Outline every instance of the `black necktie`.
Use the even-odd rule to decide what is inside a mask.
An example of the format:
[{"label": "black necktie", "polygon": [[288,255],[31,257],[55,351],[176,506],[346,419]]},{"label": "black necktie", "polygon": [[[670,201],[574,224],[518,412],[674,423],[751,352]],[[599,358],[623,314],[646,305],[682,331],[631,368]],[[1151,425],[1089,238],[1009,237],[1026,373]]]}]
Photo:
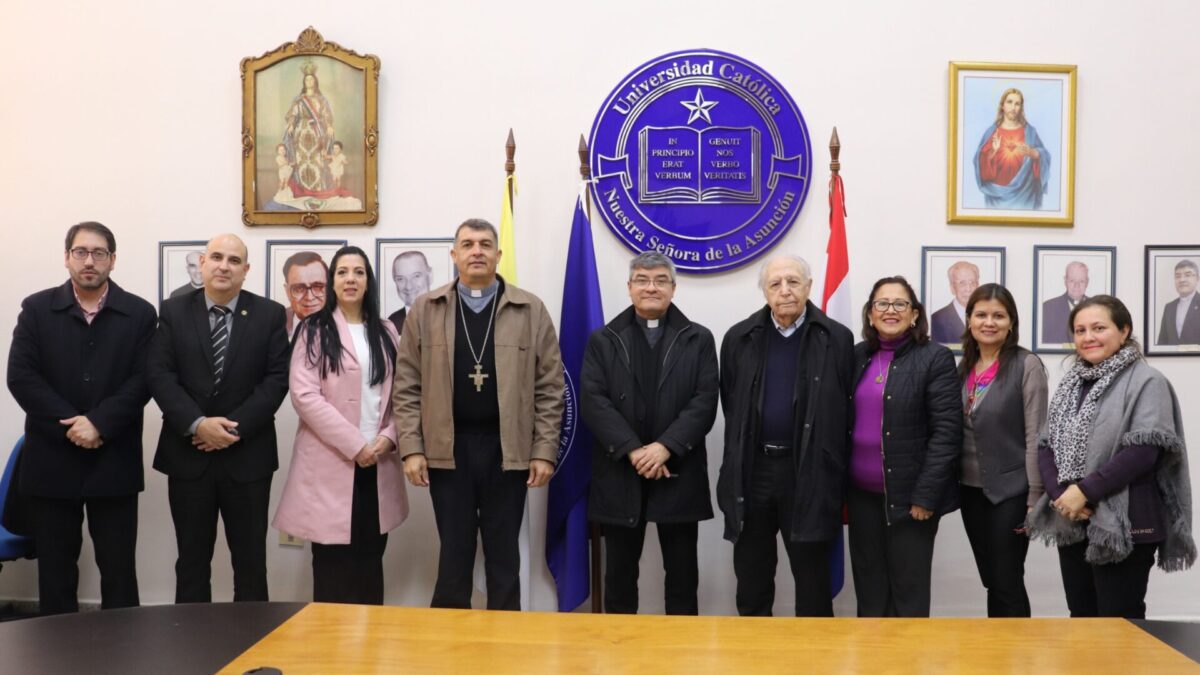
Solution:
[{"label": "black necktie", "polygon": [[213,348],[213,366],[214,386],[220,385],[223,375],[225,355],[229,341],[228,318],[232,311],[227,307],[222,305],[215,305],[209,310],[215,319],[211,335]]}]

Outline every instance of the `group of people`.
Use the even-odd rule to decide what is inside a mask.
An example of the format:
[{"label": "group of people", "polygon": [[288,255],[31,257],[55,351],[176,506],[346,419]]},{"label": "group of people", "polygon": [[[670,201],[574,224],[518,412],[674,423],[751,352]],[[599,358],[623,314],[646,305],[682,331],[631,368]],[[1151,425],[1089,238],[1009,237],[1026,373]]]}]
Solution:
[{"label": "group of people", "polygon": [[[1179,571],[1194,563],[1190,485],[1179,404],[1168,380],[1142,359],[1129,312],[1115,296],[1096,295],[1075,302],[1066,320],[1077,354],[1052,397],[1042,361],[1018,344],[1018,310],[1010,292],[996,283],[976,287],[964,303],[961,362],[930,337],[930,320],[908,281],[896,275],[877,280],[862,308],[862,342],[809,301],[813,273],[802,258],[780,254],[762,265],[758,282],[766,303],[726,332],[718,352],[713,334],[675,306],[676,270],[669,257],[646,251],[630,261],[627,287],[631,304],[588,339],[579,386],[579,413],[595,437],[588,514],[604,534],[606,612],[638,611],[638,575],[647,523],[654,522],[662,551],[666,613],[698,614],[698,522],[713,517],[706,439],[721,405],[726,426],[716,497],[733,550],[737,610],[742,616],[772,614],[779,536],[790,561],[797,616],[832,616],[831,557],[846,518],[859,616],[929,616],[933,545],[941,517],[959,508],[992,616],[1031,616],[1023,569],[1030,538],[1056,545],[1071,616],[1142,616],[1150,567]],[[144,404],[153,396],[164,416],[153,467],[166,474],[177,545],[176,602],[207,602],[218,516],[230,548],[236,600],[267,600],[266,537],[271,479],[278,466],[274,414],[289,392],[299,418],[293,455],[274,526],[313,543],[313,588],[316,601],[382,604],[383,558],[388,536],[408,515],[406,485],[429,489],[441,545],[432,606],[470,608],[477,536],[482,538],[489,609],[520,609],[518,536],[528,489],[547,485],[555,471],[563,406],[563,368],[553,322],[541,300],[498,276],[498,232],[489,222],[472,218],[457,228],[451,253],[458,278],[409,301],[400,328],[380,314],[379,287],[366,253],[343,246],[327,267],[323,305],[289,329],[284,307],[242,289],[249,266],[246,245],[233,234],[214,236],[198,259],[202,287],[165,300],[159,312],[109,279],[116,260],[116,238],[101,223],[79,223],[67,232],[64,260],[71,279],[24,300],[7,367],[9,388],[27,415],[15,486],[26,528],[37,539],[42,612],[74,611],[84,511],[100,568],[103,608],[139,604],[134,560]]]}]

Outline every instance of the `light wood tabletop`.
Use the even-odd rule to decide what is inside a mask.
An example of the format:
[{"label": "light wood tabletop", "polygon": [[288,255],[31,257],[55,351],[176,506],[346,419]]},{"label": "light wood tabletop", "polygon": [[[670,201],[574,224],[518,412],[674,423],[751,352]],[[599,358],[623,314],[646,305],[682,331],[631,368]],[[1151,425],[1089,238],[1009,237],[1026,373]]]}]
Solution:
[{"label": "light wood tabletop", "polygon": [[266,665],[288,673],[547,673],[772,673],[776,672],[965,673],[1161,673],[1200,672],[1200,665],[1123,619],[832,619],[633,616],[356,606],[311,603],[224,668],[223,673],[242,673]]}]

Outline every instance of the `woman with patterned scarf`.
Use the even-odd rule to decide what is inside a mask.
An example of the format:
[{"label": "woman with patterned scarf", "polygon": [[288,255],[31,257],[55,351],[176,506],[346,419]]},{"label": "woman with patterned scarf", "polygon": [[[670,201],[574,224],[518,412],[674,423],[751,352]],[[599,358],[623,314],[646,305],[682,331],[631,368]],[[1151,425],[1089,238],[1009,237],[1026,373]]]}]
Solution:
[{"label": "woman with patterned scarf", "polygon": [[1159,567],[1168,572],[1186,569],[1195,561],[1196,550],[1191,531],[1191,496],[1182,418],[1177,398],[1167,378],[1143,360],[1138,343],[1130,337],[1133,322],[1126,306],[1115,297],[1100,294],[1081,301],[1070,314],[1077,357],[1051,399],[1047,425],[1039,437],[1039,465],[1046,491],[1028,516],[1029,536],[1057,545],[1066,598],[1072,617],[1111,617],[1144,618],[1147,581],[1157,551]]}]

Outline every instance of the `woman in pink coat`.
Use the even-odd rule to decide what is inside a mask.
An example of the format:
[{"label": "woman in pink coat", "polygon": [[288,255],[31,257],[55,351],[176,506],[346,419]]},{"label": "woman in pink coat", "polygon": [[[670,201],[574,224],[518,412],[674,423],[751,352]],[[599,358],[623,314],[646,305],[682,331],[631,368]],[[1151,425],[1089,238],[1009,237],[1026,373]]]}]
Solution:
[{"label": "woman in pink coat", "polygon": [[290,374],[291,399],[300,419],[292,459],[281,502],[273,523],[277,529],[313,542],[314,601],[368,604],[383,604],[382,560],[388,533],[406,519],[408,508],[401,463],[395,453],[395,434],[390,403],[393,371],[398,337],[392,323],[380,318],[377,283],[365,252],[351,245],[338,250],[329,267],[325,307],[303,320],[295,338]]}]

